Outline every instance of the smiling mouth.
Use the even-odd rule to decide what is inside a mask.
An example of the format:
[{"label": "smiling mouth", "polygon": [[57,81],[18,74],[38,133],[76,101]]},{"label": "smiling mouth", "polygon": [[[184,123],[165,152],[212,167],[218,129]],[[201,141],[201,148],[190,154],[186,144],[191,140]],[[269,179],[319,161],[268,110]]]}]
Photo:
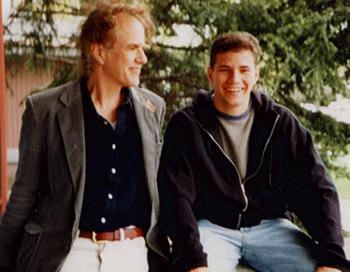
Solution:
[{"label": "smiling mouth", "polygon": [[140,73],[141,71],[141,67],[131,67],[130,70],[136,73]]},{"label": "smiling mouth", "polygon": [[239,87],[227,87],[223,89],[226,91],[231,92],[232,92],[236,93],[244,91],[243,90],[243,88]]}]

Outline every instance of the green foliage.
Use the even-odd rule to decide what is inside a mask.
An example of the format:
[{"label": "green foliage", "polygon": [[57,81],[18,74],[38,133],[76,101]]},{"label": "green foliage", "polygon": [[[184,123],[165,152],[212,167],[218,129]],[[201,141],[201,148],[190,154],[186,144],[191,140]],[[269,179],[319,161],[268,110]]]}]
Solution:
[{"label": "green foliage", "polygon": [[[346,0],[215,0],[208,1],[194,0],[148,0],[157,26],[157,40],[148,53],[149,62],[143,70],[142,85],[165,97],[168,107],[167,117],[178,108],[191,101],[193,94],[200,88],[209,88],[205,74],[211,42],[216,35],[229,31],[248,31],[259,39],[263,52],[261,63],[261,77],[258,87],[265,90],[279,102],[292,109],[302,121],[312,132],[327,166],[344,176],[349,176],[349,172],[343,173],[333,164],[337,157],[349,153],[350,131],[349,125],[337,122],[324,114],[310,112],[300,106],[301,101],[320,105],[327,105],[334,100],[337,93],[345,97],[350,97],[346,84],[350,79],[350,2]],[[58,32],[53,22],[62,16],[78,16],[84,13],[87,4],[94,1],[77,1],[76,5],[68,5],[70,1],[56,0],[25,0],[11,18],[35,26],[23,34],[21,41],[13,40],[6,43],[8,58],[29,51],[33,53],[32,63],[37,59],[61,59],[69,69],[63,67],[52,85],[60,84],[77,73],[74,72],[76,54],[65,55],[62,59],[62,50],[73,46],[77,30],[66,44],[59,45],[59,50],[52,50],[52,43],[56,38]],[[167,38],[175,35],[177,26],[190,25],[197,36],[197,42],[189,45],[174,46],[167,43]],[[6,26],[7,35],[11,38],[10,27]]]}]

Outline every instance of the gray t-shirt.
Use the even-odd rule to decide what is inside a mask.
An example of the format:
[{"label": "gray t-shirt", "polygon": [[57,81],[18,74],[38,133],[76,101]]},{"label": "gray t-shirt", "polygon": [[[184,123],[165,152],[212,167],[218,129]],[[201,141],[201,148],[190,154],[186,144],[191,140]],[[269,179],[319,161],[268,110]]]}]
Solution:
[{"label": "gray t-shirt", "polygon": [[223,144],[223,148],[226,153],[236,165],[238,169],[240,175],[243,180],[246,176],[248,157],[249,142],[249,138],[254,118],[254,111],[250,104],[247,111],[241,115],[237,116],[231,116],[217,111],[217,115],[219,122],[220,126],[220,133],[222,138]]}]

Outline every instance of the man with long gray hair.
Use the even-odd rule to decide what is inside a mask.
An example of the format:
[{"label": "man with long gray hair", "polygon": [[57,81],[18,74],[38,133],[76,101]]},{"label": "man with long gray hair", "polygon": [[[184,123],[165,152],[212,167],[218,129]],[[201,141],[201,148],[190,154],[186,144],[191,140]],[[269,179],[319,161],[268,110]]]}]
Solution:
[{"label": "man with long gray hair", "polygon": [[0,227],[0,267],[7,271],[77,271],[92,272],[103,271],[148,272],[147,252],[162,254],[157,234],[156,221],[158,213],[158,197],[156,187],[156,175],[160,150],[160,128],[164,117],[165,107],[163,100],[152,92],[138,87],[141,68],[148,61],[145,54],[146,42],[154,28],[148,9],[142,5],[101,2],[88,16],[82,27],[80,41],[83,75],[78,81],[27,97],[20,142],[20,158],[15,183]]}]

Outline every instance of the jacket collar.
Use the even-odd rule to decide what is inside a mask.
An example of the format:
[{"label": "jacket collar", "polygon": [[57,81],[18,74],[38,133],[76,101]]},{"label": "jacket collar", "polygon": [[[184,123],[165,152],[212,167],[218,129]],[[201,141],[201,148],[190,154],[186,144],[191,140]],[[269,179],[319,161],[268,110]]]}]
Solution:
[{"label": "jacket collar", "polygon": [[159,214],[158,208],[159,204],[158,194],[154,187],[154,172],[155,167],[154,163],[157,152],[157,145],[160,141],[159,137],[159,122],[157,119],[157,114],[156,114],[159,110],[153,101],[151,101],[150,96],[145,94],[140,88],[131,87],[130,90],[131,98],[141,138],[143,155],[145,173],[146,177],[147,184],[154,209],[157,209],[152,216]]},{"label": "jacket collar", "polygon": [[75,210],[76,218],[79,218],[83,198],[85,178],[85,147],[84,126],[83,109],[82,105],[80,79],[78,81],[61,86],[63,90],[59,98],[63,106],[57,115],[59,125],[61,132],[68,164],[72,180],[75,196]]},{"label": "jacket collar", "polygon": [[220,135],[219,124],[217,120],[216,113],[212,100],[213,91],[208,91],[201,89],[196,96],[193,101],[193,108],[195,117],[211,134],[218,143],[222,146],[222,140]]}]

